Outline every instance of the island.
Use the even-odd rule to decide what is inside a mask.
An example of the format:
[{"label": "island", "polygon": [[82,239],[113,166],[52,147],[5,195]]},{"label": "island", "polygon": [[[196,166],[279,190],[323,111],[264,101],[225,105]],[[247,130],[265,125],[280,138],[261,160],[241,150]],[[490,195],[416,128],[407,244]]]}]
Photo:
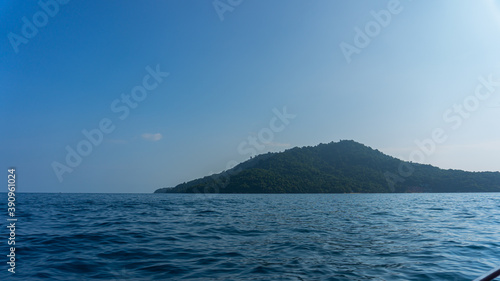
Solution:
[{"label": "island", "polygon": [[470,172],[459,170],[443,169],[433,166],[400,160],[352,140],[340,140],[342,141],[303,147],[297,147],[280,152],[261,154],[239,164],[232,169],[177,185],[173,187],[160,188],[154,193],[398,193],[421,192],[500,192],[500,172]]}]

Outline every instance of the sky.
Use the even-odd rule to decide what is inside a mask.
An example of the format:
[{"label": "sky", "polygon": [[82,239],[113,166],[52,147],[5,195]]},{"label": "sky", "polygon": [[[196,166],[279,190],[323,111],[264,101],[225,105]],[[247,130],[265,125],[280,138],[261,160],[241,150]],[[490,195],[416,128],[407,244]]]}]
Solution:
[{"label": "sky", "polygon": [[446,169],[461,169],[469,171],[500,171],[500,1],[491,0],[473,1],[458,0],[424,1],[398,0],[364,1],[291,0],[119,1],[43,0],[39,1],[1,1],[0,7],[0,115],[2,122],[0,136],[0,169],[16,168],[18,192],[102,192],[147,193],[224,170],[257,154],[348,139],[359,142],[397,158],[434,165]]}]

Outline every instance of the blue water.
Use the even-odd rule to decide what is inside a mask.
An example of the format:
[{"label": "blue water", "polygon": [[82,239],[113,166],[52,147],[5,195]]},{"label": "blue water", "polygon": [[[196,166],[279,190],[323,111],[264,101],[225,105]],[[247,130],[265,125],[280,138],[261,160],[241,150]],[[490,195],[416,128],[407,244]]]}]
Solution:
[{"label": "blue water", "polygon": [[[7,273],[7,229],[2,226],[0,249],[1,265],[0,280],[470,280],[500,264],[500,194],[341,194],[241,195],[135,194],[19,194],[17,212],[16,274]],[[6,195],[1,194],[0,202],[7,202]],[[7,218],[2,211],[3,226]]]}]

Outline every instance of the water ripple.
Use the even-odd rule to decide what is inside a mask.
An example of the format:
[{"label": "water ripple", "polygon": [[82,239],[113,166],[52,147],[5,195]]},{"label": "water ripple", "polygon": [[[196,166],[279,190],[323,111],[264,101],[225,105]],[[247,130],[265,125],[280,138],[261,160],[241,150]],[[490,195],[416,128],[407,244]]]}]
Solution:
[{"label": "water ripple", "polygon": [[500,194],[345,194],[309,195],[301,194],[279,195],[220,195],[206,196],[183,194],[19,194],[19,217],[16,249],[18,266],[16,275],[7,275],[7,271],[0,272],[0,280],[90,280],[471,280],[500,263],[500,257],[497,250],[500,246]]}]

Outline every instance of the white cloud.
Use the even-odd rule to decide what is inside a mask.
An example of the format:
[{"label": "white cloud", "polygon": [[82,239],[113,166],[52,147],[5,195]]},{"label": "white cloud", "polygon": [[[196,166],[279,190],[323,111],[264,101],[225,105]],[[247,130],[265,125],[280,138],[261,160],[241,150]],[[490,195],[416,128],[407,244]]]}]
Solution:
[{"label": "white cloud", "polygon": [[158,140],[162,139],[162,134],[158,133],[155,134],[145,133],[141,135],[142,138],[149,141],[160,141]]}]

